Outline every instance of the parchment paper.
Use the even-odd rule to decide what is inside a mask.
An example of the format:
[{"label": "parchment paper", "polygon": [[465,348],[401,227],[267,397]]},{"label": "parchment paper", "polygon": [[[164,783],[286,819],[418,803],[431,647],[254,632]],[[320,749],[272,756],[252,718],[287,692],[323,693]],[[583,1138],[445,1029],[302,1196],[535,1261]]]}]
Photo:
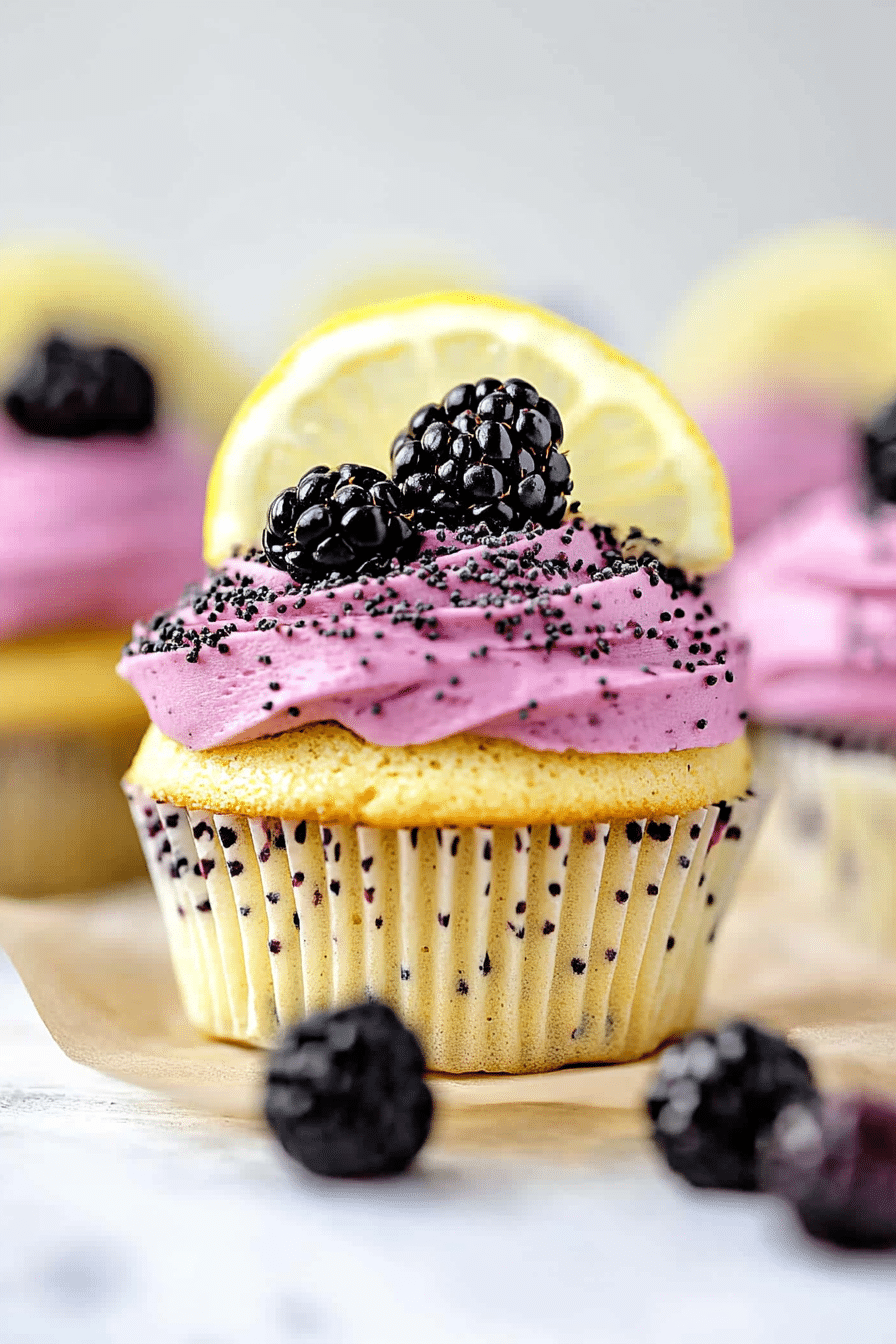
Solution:
[{"label": "parchment paper", "polygon": [[[0,938],[50,1032],[69,1057],[102,1072],[166,1094],[183,1104],[226,1117],[257,1118],[264,1056],[256,1050],[205,1040],[185,1022],[169,963],[161,919],[149,884],[137,884],[102,895],[53,899],[0,899]],[[786,898],[771,894],[737,901],[720,930],[702,1017],[707,1023],[732,1015],[756,1017],[787,1033],[810,1057],[823,1084],[838,1087],[866,1087],[896,1093],[896,963],[844,938],[842,930],[822,923],[796,925],[786,917]],[[643,1132],[643,1098],[655,1063],[647,1060],[627,1065],[578,1068],[522,1077],[476,1076],[432,1078],[440,1113],[448,1116],[455,1141],[478,1144],[497,1131],[520,1147],[545,1141],[577,1150],[594,1143],[595,1108],[600,1111],[603,1137],[626,1138]]]}]

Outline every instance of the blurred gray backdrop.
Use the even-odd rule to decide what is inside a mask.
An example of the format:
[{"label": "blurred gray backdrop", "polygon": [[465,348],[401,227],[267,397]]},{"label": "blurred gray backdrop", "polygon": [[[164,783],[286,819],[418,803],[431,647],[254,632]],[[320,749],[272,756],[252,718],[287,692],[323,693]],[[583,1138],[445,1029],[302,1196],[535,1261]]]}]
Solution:
[{"label": "blurred gray backdrop", "polygon": [[830,217],[855,217],[896,226],[892,125],[896,6],[886,0],[652,0],[447,0],[439,5],[422,0],[151,0],[2,0],[0,7],[0,236],[37,233],[97,237],[161,267],[211,315],[233,343],[260,364],[276,354],[306,296],[363,257],[405,249],[462,258],[508,290],[549,301],[587,318],[634,354],[647,355],[672,305],[709,263],[771,230]]}]

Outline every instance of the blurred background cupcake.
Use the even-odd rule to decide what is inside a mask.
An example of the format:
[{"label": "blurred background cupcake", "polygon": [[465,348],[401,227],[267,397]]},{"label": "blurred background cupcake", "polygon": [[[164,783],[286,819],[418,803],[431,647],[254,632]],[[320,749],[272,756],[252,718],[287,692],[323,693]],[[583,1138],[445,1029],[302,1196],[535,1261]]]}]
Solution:
[{"label": "blurred background cupcake", "polygon": [[886,409],[896,391],[896,237],[886,232],[857,225],[831,225],[804,231],[759,248],[710,276],[686,303],[669,331],[663,362],[666,375],[695,415],[729,474],[737,552],[713,586],[752,644],[747,696],[760,774],[778,787],[751,862],[747,885],[754,899],[782,904],[801,921],[820,920],[839,938],[856,938],[882,949],[896,950],[896,593],[896,414]]},{"label": "blurred background cupcake", "polygon": [[147,274],[124,262],[85,248],[7,247],[0,252],[0,473],[4,485],[0,497],[0,892],[27,895],[86,889],[138,874],[143,864],[117,783],[146,724],[138,698],[113,673],[134,615],[151,609],[195,572],[201,553],[201,517],[208,463],[223,429],[246,388],[246,376]]}]

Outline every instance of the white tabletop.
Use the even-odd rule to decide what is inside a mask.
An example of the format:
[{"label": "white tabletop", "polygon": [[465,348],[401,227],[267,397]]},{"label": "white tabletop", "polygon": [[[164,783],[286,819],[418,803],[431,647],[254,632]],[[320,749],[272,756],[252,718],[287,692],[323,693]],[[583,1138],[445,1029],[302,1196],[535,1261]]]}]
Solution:
[{"label": "white tabletop", "polygon": [[371,1341],[599,1341],[604,1344],[765,1344],[861,1340],[863,1344],[891,1344],[896,1336],[896,1257],[846,1256],[809,1245],[794,1233],[787,1215],[770,1201],[695,1193],[666,1175],[648,1151],[563,1165],[428,1148],[413,1175],[390,1182],[326,1182],[292,1169],[260,1127],[187,1115],[164,1100],[71,1063],[52,1042],[10,966],[0,956],[0,1339],[5,1344],[106,1344],[202,1344]]}]

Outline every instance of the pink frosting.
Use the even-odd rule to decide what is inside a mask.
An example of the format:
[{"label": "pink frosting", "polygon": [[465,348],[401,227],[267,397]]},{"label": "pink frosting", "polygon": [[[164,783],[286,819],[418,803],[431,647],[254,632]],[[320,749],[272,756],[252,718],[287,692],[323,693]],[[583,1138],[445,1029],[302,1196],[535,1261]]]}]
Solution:
[{"label": "pink frosting", "polygon": [[515,534],[467,546],[428,534],[421,559],[382,580],[350,581],[332,589],[300,590],[256,556],[231,560],[150,624],[138,626],[118,670],[137,688],[154,722],[170,737],[194,749],[244,741],[316,721],[337,720],[374,744],[425,743],[464,731],[513,739],[536,749],[631,753],[708,746],[734,740],[742,731],[744,649],[705,601],[648,558],[622,563],[607,536],[581,526],[527,536]]},{"label": "pink frosting", "polygon": [[159,429],[140,439],[112,436],[76,441],[35,438],[23,432],[8,417],[0,416],[0,633],[2,640],[47,629],[76,625],[111,627],[129,624],[138,614],[157,607],[193,575],[201,563],[201,534],[206,468],[198,451],[183,434],[171,428]]},{"label": "pink frosting", "polygon": [[752,716],[763,722],[795,725],[896,727],[896,507],[882,504],[870,514],[854,487],[844,484],[816,492],[742,544],[728,568],[712,584],[712,600],[724,604],[736,626],[747,634],[751,644],[747,702]]},{"label": "pink frosting", "polygon": [[725,468],[731,493],[733,534],[740,542],[808,492],[843,481],[855,473],[858,460],[858,447],[854,427],[845,414],[823,404],[802,404],[766,393],[755,393],[732,404],[711,408],[698,415],[699,425]]}]

